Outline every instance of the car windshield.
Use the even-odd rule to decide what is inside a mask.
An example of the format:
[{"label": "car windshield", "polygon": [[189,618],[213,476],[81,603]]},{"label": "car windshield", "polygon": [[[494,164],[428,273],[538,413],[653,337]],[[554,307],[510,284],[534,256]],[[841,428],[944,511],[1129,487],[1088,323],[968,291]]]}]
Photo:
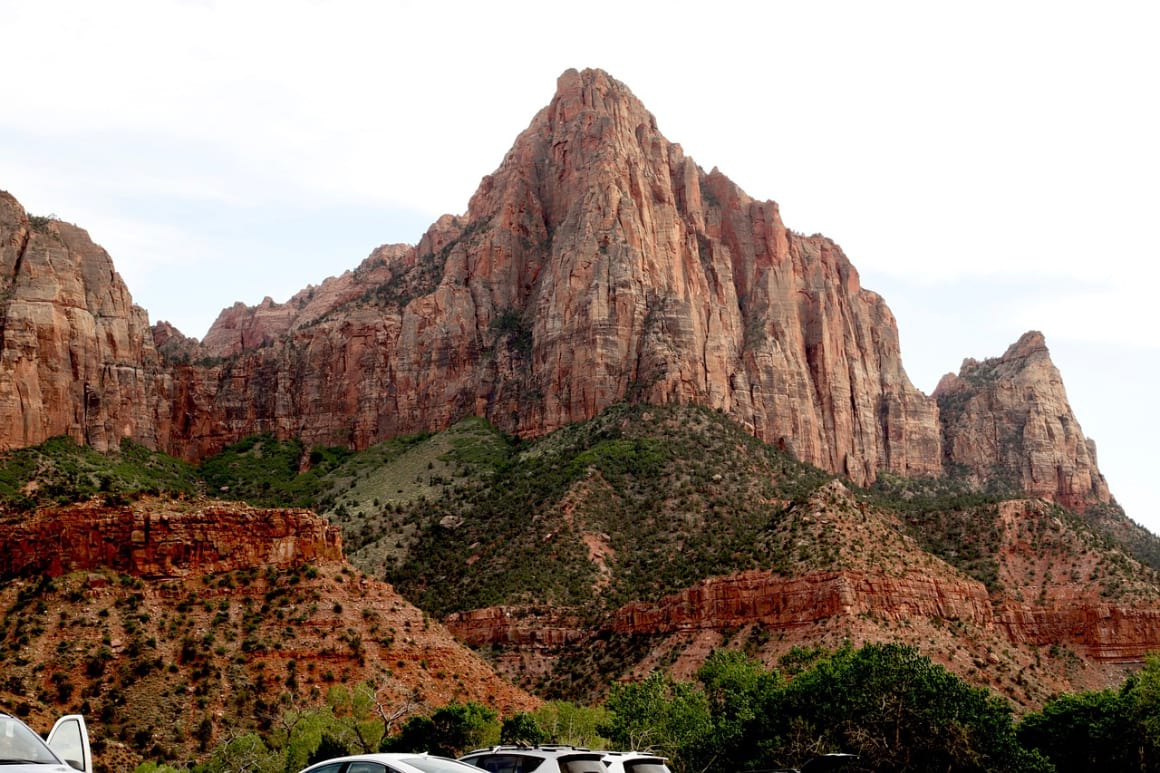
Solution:
[{"label": "car windshield", "polygon": [[0,765],[25,764],[60,764],[59,760],[40,737],[23,723],[12,717],[0,715]]}]

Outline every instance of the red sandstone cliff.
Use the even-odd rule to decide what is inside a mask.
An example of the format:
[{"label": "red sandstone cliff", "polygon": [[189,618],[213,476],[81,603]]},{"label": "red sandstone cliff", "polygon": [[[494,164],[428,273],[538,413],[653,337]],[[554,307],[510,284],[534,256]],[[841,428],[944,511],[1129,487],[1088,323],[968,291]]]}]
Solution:
[{"label": "red sandstone cliff", "polygon": [[343,558],[339,528],[307,510],[259,510],[239,504],[207,504],[203,506],[160,507],[154,502],[144,507],[98,507],[83,505],[38,512],[32,518],[17,514],[0,517],[0,577],[57,575],[104,568],[149,580],[181,578],[260,567],[287,568],[313,562],[340,562]]},{"label": "red sandstone cliff", "polygon": [[1094,502],[1108,503],[1111,499],[1107,484],[1096,465],[1095,444],[1084,436],[1068,402],[1060,374],[1052,362],[1042,333],[1033,331],[1025,334],[1000,357],[981,361],[965,360],[958,375],[946,374],[933,393],[940,409],[947,462],[965,467],[980,484],[999,474],[1023,492],[1081,511]]},{"label": "red sandstone cliff", "polygon": [[654,119],[626,87],[598,70],[563,74],[557,94],[517,140],[496,172],[484,178],[464,218],[441,218],[415,248],[375,253],[358,270],[289,301],[224,311],[203,342],[206,355],[235,358],[214,372],[178,374],[190,418],[180,434],[198,454],[259,428],[304,435],[310,442],[367,444],[401,432],[443,427],[465,414],[480,413],[509,431],[533,436],[591,416],[620,399],[697,402],[723,409],[769,441],[785,441],[804,459],[865,483],[883,469],[905,475],[938,474],[942,463],[935,404],[911,386],[901,366],[895,323],[882,298],[860,287],[857,271],[828,239],[795,235],[783,225],[775,203],[754,201],[716,170],[707,174],[659,133]]},{"label": "red sandstone cliff", "polygon": [[172,441],[167,394],[170,377],[153,347],[146,311],[134,305],[108,254],[90,240],[86,232],[70,224],[39,218],[31,220],[12,196],[0,190],[0,372],[0,449],[36,444],[52,436],[66,435],[99,449],[115,448],[121,437],[130,436],[152,447],[163,447]]},{"label": "red sandstone cliff", "polygon": [[[258,430],[359,449],[403,432],[444,428],[465,415],[483,415],[506,430],[531,436],[589,417],[616,401],[696,402],[724,410],[766,441],[784,443],[802,459],[865,484],[882,471],[908,476],[940,475],[946,463],[966,466],[979,476],[1012,473],[1028,491],[1077,507],[1109,497],[1047,357],[1026,357],[985,396],[948,381],[938,393],[965,405],[940,426],[938,405],[911,385],[901,364],[895,321],[881,297],[861,287],[857,272],[836,244],[820,236],[804,237],[785,228],[775,203],[755,201],[717,170],[706,173],[659,133],[655,120],[625,86],[597,69],[562,74],[556,95],[518,138],[496,171],[483,179],[464,217],[443,216],[416,245],[381,246],[354,270],[303,290],[288,302],[226,308],[200,345],[162,324],[151,332],[105,254],[79,228],[54,221],[32,223],[11,195],[0,196],[0,281],[5,292],[0,333],[0,448],[24,446],[61,433],[103,449],[127,436],[177,456],[195,460]],[[1000,418],[1002,441],[983,431],[989,415]]]}]

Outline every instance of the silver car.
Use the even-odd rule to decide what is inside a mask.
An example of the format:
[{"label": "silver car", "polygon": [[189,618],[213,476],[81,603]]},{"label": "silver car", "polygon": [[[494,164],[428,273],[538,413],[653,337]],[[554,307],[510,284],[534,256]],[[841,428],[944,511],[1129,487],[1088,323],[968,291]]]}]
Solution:
[{"label": "silver car", "polygon": [[579,773],[607,773],[603,760],[605,752],[566,745],[543,745],[535,746],[501,745],[473,751],[461,757],[462,761],[492,773]]},{"label": "silver car", "polygon": [[609,773],[671,773],[665,758],[657,755],[638,751],[630,751],[628,752],[605,752],[603,761],[607,768]]},{"label": "silver car", "polygon": [[370,753],[335,758],[317,763],[305,769],[299,773],[480,773],[477,769],[453,759],[421,753]]}]

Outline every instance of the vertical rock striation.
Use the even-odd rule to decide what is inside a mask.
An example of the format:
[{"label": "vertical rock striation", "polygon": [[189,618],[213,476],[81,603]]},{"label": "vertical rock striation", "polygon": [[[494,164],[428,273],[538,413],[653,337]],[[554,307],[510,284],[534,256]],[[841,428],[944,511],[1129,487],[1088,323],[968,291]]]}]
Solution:
[{"label": "vertical rock striation", "polygon": [[211,373],[189,370],[179,375],[187,447],[196,455],[258,428],[305,436],[311,442],[368,444],[401,432],[443,427],[466,414],[483,414],[507,431],[534,436],[594,415],[616,401],[695,402],[724,410],[767,441],[784,443],[805,460],[865,483],[883,469],[906,476],[939,474],[941,455],[936,406],[910,384],[901,365],[895,321],[881,297],[861,288],[857,272],[836,244],[821,237],[801,237],[785,228],[775,203],[754,201],[718,171],[706,173],[661,135],[654,119],[626,87],[599,70],[562,74],[556,96],[522,133],[497,170],[483,179],[464,218],[443,217],[415,247],[375,252],[358,270],[286,303],[226,310],[205,339],[206,355],[232,358]]},{"label": "vertical rock striation", "polygon": [[933,393],[940,407],[947,463],[965,471],[979,483],[1001,480],[1013,489],[1080,511],[1095,503],[1109,503],[1111,498],[1107,485],[1096,465],[1095,443],[1084,436],[1068,402],[1061,376],[1051,360],[1043,335],[1035,330],[1025,334],[1000,357],[978,362],[970,358],[964,361],[958,375],[946,374]]},{"label": "vertical rock striation", "polygon": [[106,252],[91,241],[86,231],[69,224],[45,218],[30,218],[11,194],[0,192],[0,360],[0,449],[37,444],[52,436],[65,435],[101,450],[116,447],[122,437],[132,437],[152,447],[168,446],[172,440],[167,401],[170,378],[154,348],[145,310],[133,305],[128,292]]},{"label": "vertical rock striation", "polygon": [[[723,410],[764,440],[791,448],[801,459],[865,484],[884,471],[903,476],[939,476],[948,462],[982,478],[1010,471],[1025,490],[1075,507],[1109,498],[1090,449],[1078,430],[1040,338],[1024,339],[996,365],[973,366],[938,388],[945,419],[940,427],[939,406],[912,386],[902,366],[895,320],[881,297],[861,287],[857,271],[835,243],[819,235],[805,237],[785,228],[775,202],[754,200],[716,169],[707,173],[659,133],[655,119],[625,86],[598,69],[563,73],[554,97],[521,134],[494,173],[484,177],[464,216],[439,218],[416,244],[378,247],[358,268],[303,290],[287,302],[226,308],[200,344],[163,324],[150,331],[105,253],[74,225],[30,219],[10,195],[0,195],[0,448],[33,444],[60,433],[104,449],[126,436],[185,459],[198,459],[248,434],[265,430],[313,444],[363,447],[405,432],[442,429],[466,415],[482,415],[509,432],[533,437],[586,418],[621,400],[696,403]],[[983,367],[1008,386],[980,388]],[[1002,437],[984,431],[990,414],[1001,416]]]}]

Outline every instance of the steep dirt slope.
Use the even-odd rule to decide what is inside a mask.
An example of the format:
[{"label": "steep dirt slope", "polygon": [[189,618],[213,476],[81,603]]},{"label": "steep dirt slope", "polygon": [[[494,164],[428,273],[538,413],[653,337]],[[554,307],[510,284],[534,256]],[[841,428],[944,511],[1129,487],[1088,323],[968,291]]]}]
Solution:
[{"label": "steep dirt slope", "polygon": [[0,516],[0,607],[3,611],[0,650],[7,709],[40,717],[79,711],[89,717],[103,770],[128,771],[144,759],[191,760],[213,744],[249,729],[267,733],[286,707],[321,705],[331,687],[369,684],[388,711],[420,712],[451,701],[479,701],[507,714],[536,705],[534,699],[497,676],[491,668],[384,583],[361,574],[344,561],[337,529],[307,511],[259,510],[229,503],[142,500],[130,506],[79,505],[39,511],[33,516]]},{"label": "steep dirt slope", "polygon": [[1054,693],[1112,687],[1160,646],[1160,576],[1107,545],[1073,515],[1035,500],[1008,501],[971,509],[978,521],[968,528],[990,531],[997,581],[990,586],[932,554],[904,517],[855,497],[839,482],[833,480],[771,522],[760,538],[764,550],[786,557],[775,569],[762,568],[714,577],[658,599],[630,603],[611,612],[594,625],[584,623],[584,612],[517,604],[455,613],[445,618],[450,631],[473,646],[493,649],[499,668],[548,695],[600,695],[611,677],[641,676],[658,667],[689,677],[715,647],[740,648],[772,665],[796,651],[884,641],[909,643],[971,682],[992,687],[1022,709],[1037,708]]}]

